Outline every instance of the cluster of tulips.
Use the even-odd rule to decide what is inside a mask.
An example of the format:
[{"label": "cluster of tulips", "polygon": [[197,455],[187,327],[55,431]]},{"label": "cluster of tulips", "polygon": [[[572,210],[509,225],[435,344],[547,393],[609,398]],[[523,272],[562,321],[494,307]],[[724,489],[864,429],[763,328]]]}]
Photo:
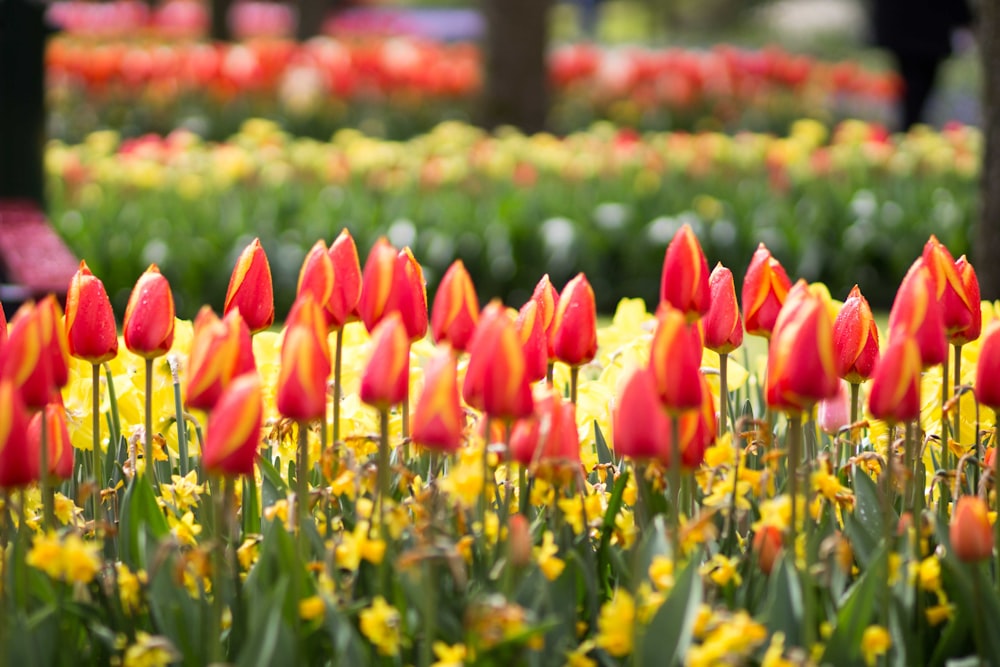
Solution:
[{"label": "cluster of tulips", "polygon": [[[974,268],[931,237],[898,289],[883,350],[872,312],[857,286],[839,307],[821,285],[792,280],[763,244],[753,253],[738,301],[732,272],[719,264],[712,272],[693,229],[683,225],[666,248],[655,315],[641,303],[623,302],[611,326],[599,331],[594,291],[582,273],[558,291],[546,275],[518,312],[494,299],[481,310],[471,278],[460,260],[448,268],[429,307],[422,268],[410,250],[376,240],[362,269],[355,241],[345,229],[330,246],[318,240],[300,267],[297,300],[277,333],[270,264],[258,240],[247,245],[233,270],[221,317],[205,305],[191,326],[176,320],[170,284],[153,264],[134,285],[120,337],[108,294],[84,262],[70,284],[64,318],[54,297],[24,305],[0,332],[0,479],[4,560],[0,604],[9,622],[0,637],[3,654],[43,664],[59,662],[58,632],[80,661],[133,665],[296,659],[304,663],[459,665],[527,661],[542,664],[748,664],[874,664],[881,656],[905,664],[933,656],[1000,655],[984,623],[1000,602],[983,561],[999,556],[988,511],[999,464],[967,404],[1000,408],[1000,319],[984,324]],[[743,345],[744,332],[769,340],[757,407],[754,379],[729,356]],[[954,391],[950,391],[948,344],[954,348]],[[943,364],[935,396],[925,387]]]}]

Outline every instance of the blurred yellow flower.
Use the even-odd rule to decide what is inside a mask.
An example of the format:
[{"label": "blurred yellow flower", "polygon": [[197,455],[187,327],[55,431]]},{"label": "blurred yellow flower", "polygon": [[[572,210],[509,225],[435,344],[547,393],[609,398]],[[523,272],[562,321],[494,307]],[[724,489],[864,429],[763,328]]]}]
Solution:
[{"label": "blurred yellow flower", "polygon": [[598,633],[596,637],[596,645],[604,649],[611,655],[615,657],[623,657],[629,655],[633,648],[633,635],[635,631],[636,610],[634,600],[630,594],[620,587],[615,593],[612,599],[602,605],[598,620]]},{"label": "blurred yellow flower", "polygon": [[387,656],[394,656],[398,654],[401,642],[401,620],[399,611],[388,604],[382,596],[376,596],[369,607],[360,612],[360,628],[363,635],[373,644],[380,655]]}]

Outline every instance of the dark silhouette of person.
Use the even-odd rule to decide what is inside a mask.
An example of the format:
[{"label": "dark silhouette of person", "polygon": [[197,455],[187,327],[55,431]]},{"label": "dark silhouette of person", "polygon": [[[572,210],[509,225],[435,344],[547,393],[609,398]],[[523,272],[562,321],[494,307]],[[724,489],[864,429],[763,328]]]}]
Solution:
[{"label": "dark silhouette of person", "polygon": [[971,23],[971,13],[966,0],[874,0],[872,8],[875,44],[891,52],[904,85],[901,107],[901,128],[906,131],[921,120],[941,65],[952,52],[952,34],[956,28],[967,26]]}]

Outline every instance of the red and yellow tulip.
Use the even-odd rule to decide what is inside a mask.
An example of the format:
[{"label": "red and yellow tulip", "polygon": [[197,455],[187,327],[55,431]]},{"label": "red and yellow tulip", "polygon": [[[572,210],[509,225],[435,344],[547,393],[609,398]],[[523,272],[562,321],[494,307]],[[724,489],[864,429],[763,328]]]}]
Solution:
[{"label": "red and yellow tulip", "polygon": [[852,289],[834,321],[833,336],[838,375],[851,383],[861,383],[871,378],[878,360],[879,352],[879,339],[877,325],[867,300],[862,294],[859,288],[856,284]]},{"label": "red and yellow tulip", "polygon": [[447,342],[455,351],[466,351],[479,318],[479,304],[473,283],[462,261],[456,259],[443,276],[434,299],[431,315],[431,331],[436,342]]},{"label": "red and yellow tulip", "polygon": [[99,364],[114,358],[118,351],[118,339],[116,323],[111,303],[102,281],[92,274],[85,261],[81,260],[80,267],[71,280],[66,299],[65,327],[70,356],[88,361],[93,364]]},{"label": "red and yellow tulip", "polygon": [[171,348],[174,337],[175,315],[174,301],[168,281],[160,272],[156,264],[151,264],[139,279],[132,290],[124,315],[123,336],[127,349],[140,357],[151,359],[164,355]]},{"label": "red and yellow tulip", "polygon": [[208,472],[227,476],[254,475],[254,465],[261,440],[261,431],[263,416],[262,388],[260,378],[256,372],[248,372],[234,379],[222,393],[209,415],[206,428],[203,456],[203,465]]},{"label": "red and yellow tulip", "polygon": [[667,248],[662,269],[660,299],[684,313],[688,320],[692,321],[701,317],[709,310],[710,300],[709,274],[707,262],[701,246],[690,225],[684,224],[674,236]]},{"label": "red and yellow tulip", "polygon": [[465,416],[460,400],[457,376],[457,362],[452,351],[448,346],[443,346],[427,365],[424,375],[424,388],[416,404],[411,421],[411,436],[414,442],[425,447],[452,453],[458,450],[462,443],[465,425]]},{"label": "red and yellow tulip", "polygon": [[255,333],[267,329],[273,324],[275,316],[272,275],[266,254],[258,238],[255,238],[241,253],[232,272],[225,299],[223,313],[227,314],[235,309],[239,309],[251,332]]},{"label": "red and yellow tulip", "polygon": [[708,349],[720,354],[728,354],[741,346],[744,334],[739,305],[736,298],[733,273],[719,262],[709,276],[709,307],[702,320],[704,335],[704,346]]},{"label": "red and yellow tulip", "polygon": [[760,243],[752,258],[745,275],[741,297],[745,325],[747,333],[769,338],[777,320],[780,310],[791,287],[791,283],[783,267],[771,254],[764,244]]}]

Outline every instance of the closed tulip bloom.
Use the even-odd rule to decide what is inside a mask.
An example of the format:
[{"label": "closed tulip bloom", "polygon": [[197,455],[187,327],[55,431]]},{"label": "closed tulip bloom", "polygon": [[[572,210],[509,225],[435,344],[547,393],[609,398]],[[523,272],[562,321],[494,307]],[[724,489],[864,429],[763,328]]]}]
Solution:
[{"label": "closed tulip bloom", "polygon": [[869,304],[856,284],[852,289],[834,321],[834,345],[836,356],[838,375],[853,384],[861,383],[871,378],[878,360],[879,350],[878,329]]},{"label": "closed tulip bloom", "polygon": [[898,289],[889,316],[889,337],[906,336],[912,337],[917,344],[921,355],[922,367],[926,369],[943,362],[948,354],[947,342],[941,305],[934,297],[934,285],[932,274],[919,257],[909,270]]},{"label": "closed tulip bloom", "polygon": [[552,283],[548,274],[544,274],[536,285],[531,298],[538,303],[538,309],[547,338],[547,352],[549,359],[554,357],[553,346],[554,322],[556,309],[560,295]]},{"label": "closed tulip bloom", "polygon": [[700,337],[695,326],[688,324],[682,312],[665,303],[657,311],[657,323],[651,344],[649,365],[662,406],[672,413],[699,408],[703,401],[700,367],[702,353]]},{"label": "closed tulip bloom", "polygon": [[356,312],[362,291],[362,276],[357,247],[348,229],[343,229],[328,250],[334,269],[334,282],[333,291],[326,305],[327,313],[332,321],[332,326],[336,329],[357,318]]},{"label": "closed tulip bloom", "polygon": [[379,409],[386,410],[406,399],[409,379],[409,351],[410,343],[404,322],[398,313],[392,311],[376,327],[372,333],[371,354],[361,377],[360,396],[362,401]]},{"label": "closed tulip bloom", "polygon": [[[978,339],[982,329],[982,314],[980,288],[976,272],[964,254],[954,263],[963,289],[961,292],[954,290],[946,290],[942,302],[943,314],[950,343],[954,345],[963,345]],[[952,326],[947,326],[950,321]]]},{"label": "closed tulip bloom", "polygon": [[548,364],[547,339],[537,300],[528,300],[521,308],[515,323],[524,352],[526,371],[529,381],[538,381],[545,378]]},{"label": "closed tulip bloom", "polygon": [[250,372],[235,378],[224,391],[210,413],[207,421],[203,457],[203,463],[207,471],[227,476],[253,475],[255,462],[261,440],[261,432],[263,417],[262,383],[256,372]]},{"label": "closed tulip bloom", "polygon": [[890,339],[889,345],[878,364],[873,377],[868,399],[870,413],[876,418],[895,424],[911,421],[919,417],[920,412],[919,391],[921,364],[919,348],[912,338],[905,336]]},{"label": "closed tulip bloom", "polygon": [[50,357],[43,348],[40,315],[37,306],[30,301],[21,306],[13,318],[7,342],[0,350],[0,377],[11,380],[20,392],[24,402],[31,409],[41,409],[52,400],[57,390],[52,380],[51,361]]},{"label": "closed tulip bloom", "polygon": [[[118,350],[118,337],[114,314],[109,298],[102,281],[93,275],[85,261],[81,261],[80,267],[71,280],[66,299],[65,327],[70,355],[94,364],[99,364],[114,358]],[[2,326],[6,337],[6,322]]]},{"label": "closed tulip bloom", "polygon": [[[974,303],[959,273],[957,265],[950,252],[935,236],[931,235],[924,247],[922,255],[923,264],[929,269],[935,286],[934,298],[941,304],[943,321],[946,334],[949,338],[955,334],[967,330],[972,326],[974,317],[973,311],[981,306],[977,297]],[[975,290],[978,292],[978,282]]]},{"label": "closed tulip bloom", "polygon": [[719,262],[709,277],[709,308],[702,320],[704,335],[704,346],[708,349],[720,354],[727,354],[740,347],[743,341],[743,326],[738,303],[736,297],[733,273]]},{"label": "closed tulip bloom", "polygon": [[685,314],[686,318],[691,321],[699,318],[709,310],[710,300],[709,273],[705,255],[695,234],[688,224],[684,224],[673,238],[667,248],[662,269],[660,298]]},{"label": "closed tulip bloom", "polygon": [[1000,408],[1000,320],[993,320],[986,329],[980,344],[979,356],[976,368],[975,393],[977,401],[981,404],[994,409]]},{"label": "closed tulip bloom", "polygon": [[69,349],[66,331],[63,320],[63,312],[55,295],[50,294],[38,303],[37,310],[44,354],[48,356],[52,381],[55,387],[59,388],[63,387],[68,383],[69,375]]},{"label": "closed tulip bloom", "polygon": [[413,441],[425,447],[452,453],[458,450],[462,443],[465,424],[464,412],[460,402],[457,374],[457,363],[454,355],[448,346],[443,346],[426,366],[424,377],[424,387],[418,400],[411,421],[411,434]]},{"label": "closed tulip bloom", "polygon": [[949,535],[951,547],[960,561],[970,563],[985,560],[992,557],[994,542],[993,529],[990,522],[986,502],[978,496],[964,495],[957,500],[952,515],[949,528]]},{"label": "closed tulip bloom", "polygon": [[623,385],[612,412],[614,449],[617,454],[636,460],[654,460],[669,461],[670,429],[670,421],[660,402],[653,375],[648,368],[640,368],[630,375]]},{"label": "closed tulip bloom", "polygon": [[358,306],[359,316],[370,333],[385,315],[393,289],[397,252],[385,237],[380,237],[371,248],[363,270],[361,295]]},{"label": "closed tulip bloom", "polygon": [[545,388],[536,402],[533,414],[516,422],[512,430],[510,441],[512,458],[523,466],[531,465],[536,466],[548,464],[579,464],[579,438],[575,420],[575,406],[571,403],[563,400],[557,392]]},{"label": "closed tulip bloom", "polygon": [[585,275],[581,272],[567,284],[559,298],[553,322],[553,339],[552,346],[554,359],[572,366],[579,366],[590,362],[597,353],[597,332],[596,305],[594,293]]},{"label": "closed tulip bloom", "polygon": [[151,359],[164,355],[172,346],[174,335],[175,314],[174,301],[169,283],[155,264],[151,264],[137,282],[132,291],[125,311],[123,337],[127,349],[140,357]]},{"label": "closed tulip bloom", "polygon": [[71,441],[66,419],[65,408],[59,403],[53,402],[46,405],[44,410],[35,413],[29,422],[27,433],[30,449],[35,452],[40,452],[41,442],[42,419],[46,419],[47,439],[48,473],[49,478],[64,480],[68,479],[72,476],[74,460],[74,449]]},{"label": "closed tulip bloom", "polygon": [[765,400],[770,407],[784,411],[801,411],[809,409],[817,402],[836,395],[838,380],[833,342],[833,325],[829,311],[823,298],[812,293],[805,281],[800,280],[790,291],[785,304],[775,324],[769,347],[765,388]]},{"label": "closed tulip bloom", "polygon": [[416,342],[426,335],[428,328],[428,311],[426,289],[422,268],[413,255],[408,246],[397,254],[393,280],[393,287],[389,302],[388,309],[400,313],[410,341]]},{"label": "closed tulip bloom", "polygon": [[[715,407],[711,390],[704,375],[700,375],[703,400],[698,410],[684,412],[679,415],[668,415],[668,419],[679,419],[679,426],[681,442],[681,466],[692,471],[696,469],[703,463],[706,449],[714,442],[717,431],[717,424]],[[662,461],[663,465],[669,468],[671,461]]]},{"label": "closed tulip bloom", "polygon": [[325,318],[321,307],[307,294],[295,301],[289,315],[281,350],[281,362],[276,391],[277,408],[282,416],[299,421],[307,421],[323,417],[326,409],[326,385],[330,370],[330,358],[326,339]]},{"label": "closed tulip bloom", "polygon": [[315,302],[323,308],[327,323],[331,323],[332,318],[327,311],[326,307],[332,295],[334,287],[334,269],[332,260],[329,255],[324,241],[318,240],[311,248],[304,259],[300,271],[297,286],[297,298],[309,292]]},{"label": "closed tulip bloom", "polygon": [[761,570],[766,576],[770,574],[783,548],[784,538],[782,532],[776,525],[762,525],[755,533],[752,542],[752,549]]},{"label": "closed tulip bloom", "polygon": [[748,334],[770,337],[785,299],[791,287],[791,283],[783,267],[770,253],[763,243],[760,243],[751,260],[744,278],[741,297],[745,326]]},{"label": "closed tulip bloom", "polygon": [[275,312],[272,275],[266,254],[257,237],[241,253],[232,272],[224,304],[224,315],[238,308],[252,333],[256,333],[270,327],[274,323]]},{"label": "closed tulip bloom", "polygon": [[443,276],[434,299],[431,315],[431,331],[436,342],[448,342],[452,348],[459,351],[466,351],[479,318],[479,302],[470,276],[461,260],[455,260]]},{"label": "closed tulip bloom", "polygon": [[219,319],[209,306],[204,306],[196,317],[188,366],[185,404],[189,407],[208,411],[213,408],[225,388],[234,377],[254,369],[254,363],[248,326],[242,319],[238,310],[230,311],[223,321]]},{"label": "closed tulip bloom", "polygon": [[26,406],[16,385],[8,378],[0,378],[0,488],[9,489],[26,486],[39,479],[39,459],[38,450],[32,448],[28,436],[28,418]]},{"label": "closed tulip bloom", "polygon": [[463,397],[469,405],[493,417],[515,419],[530,415],[533,410],[533,399],[525,359],[524,351],[513,323],[502,303],[494,300],[484,309],[469,347],[469,361],[462,390]]}]

